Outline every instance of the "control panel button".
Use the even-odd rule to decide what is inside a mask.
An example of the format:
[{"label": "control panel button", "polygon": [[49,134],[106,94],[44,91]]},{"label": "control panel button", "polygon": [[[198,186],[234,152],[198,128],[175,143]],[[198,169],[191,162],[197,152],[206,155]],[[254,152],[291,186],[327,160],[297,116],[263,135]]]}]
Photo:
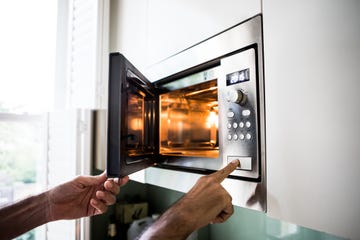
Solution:
[{"label": "control panel button", "polygon": [[239,137],[241,140],[244,140],[245,136],[244,134],[240,134]]},{"label": "control panel button", "polygon": [[236,129],[238,127],[238,123],[234,122],[233,124],[233,128]]},{"label": "control panel button", "polygon": [[249,109],[246,109],[242,111],[242,115],[246,117],[249,116],[250,116],[251,112]]},{"label": "control panel button", "polygon": [[232,135],[230,134],[228,134],[227,139],[230,140],[232,139]]},{"label": "control panel button", "polygon": [[236,103],[241,105],[245,104],[246,100],[246,95],[240,90],[232,89],[227,92],[227,96],[226,97],[228,102]]},{"label": "control panel button", "polygon": [[251,134],[249,133],[246,134],[246,139],[249,140],[252,138]]},{"label": "control panel button", "polygon": [[241,170],[247,170],[251,171],[252,169],[252,158],[250,157],[234,156],[228,156],[227,159],[228,163],[232,161],[233,160],[234,160],[238,159],[240,162],[240,166],[236,169]]},{"label": "control panel button", "polygon": [[244,122],[240,122],[239,125],[240,128],[243,128],[244,126]]},{"label": "control panel button", "polygon": [[234,140],[238,140],[238,135],[236,134],[234,134],[233,138]]},{"label": "control panel button", "polygon": [[232,127],[231,123],[228,123],[227,126],[228,130],[229,129]]},{"label": "control panel button", "polygon": [[251,124],[248,120],[245,124],[246,127],[249,128],[250,128]]},{"label": "control panel button", "polygon": [[229,118],[233,118],[235,115],[235,113],[231,111],[230,110],[227,114],[228,119]]}]

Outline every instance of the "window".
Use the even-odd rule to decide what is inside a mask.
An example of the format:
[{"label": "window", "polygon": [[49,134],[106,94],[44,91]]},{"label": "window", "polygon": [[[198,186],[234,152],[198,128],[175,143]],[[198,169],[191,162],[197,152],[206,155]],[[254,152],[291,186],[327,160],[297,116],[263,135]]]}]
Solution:
[{"label": "window", "polygon": [[[56,34],[57,0],[20,0],[16,1],[0,1],[0,26],[1,32],[0,53],[0,207],[46,189],[47,181],[46,176],[47,166],[46,162],[47,156],[47,116],[45,112],[50,110],[53,104]],[[45,227],[43,226],[27,233],[16,239],[44,239]]]},{"label": "window", "polygon": [[[90,114],[77,108],[102,108],[106,105],[108,42],[107,36],[109,4],[109,0],[19,0],[17,1],[0,1],[0,27],[1,31],[0,48],[0,195],[0,207],[24,197],[44,190],[79,174],[89,174],[91,154],[90,127],[85,127]],[[56,221],[29,232],[17,239],[89,239],[89,218],[74,221]]]}]

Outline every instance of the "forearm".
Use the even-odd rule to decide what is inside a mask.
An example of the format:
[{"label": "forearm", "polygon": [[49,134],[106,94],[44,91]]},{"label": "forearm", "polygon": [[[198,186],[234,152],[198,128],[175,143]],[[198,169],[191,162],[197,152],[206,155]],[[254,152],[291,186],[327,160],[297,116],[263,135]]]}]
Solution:
[{"label": "forearm", "polygon": [[144,232],[140,238],[142,240],[155,240],[159,239],[160,240],[165,239],[182,240],[187,238],[192,232],[196,230],[195,220],[191,213],[186,211],[181,211],[183,210],[181,206],[182,202],[180,201],[168,210],[153,224]]},{"label": "forearm", "polygon": [[47,192],[38,195],[27,198],[12,205],[0,209],[0,239],[11,239],[36,227],[44,224],[50,221],[48,201]]}]

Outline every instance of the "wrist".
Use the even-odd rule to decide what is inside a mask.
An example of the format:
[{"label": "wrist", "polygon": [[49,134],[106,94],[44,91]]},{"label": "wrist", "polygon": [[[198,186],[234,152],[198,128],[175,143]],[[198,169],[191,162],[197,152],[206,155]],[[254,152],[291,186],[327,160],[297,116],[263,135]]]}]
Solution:
[{"label": "wrist", "polygon": [[49,222],[57,220],[53,213],[54,211],[54,206],[51,202],[50,197],[50,191],[47,191],[41,194],[45,195],[44,196],[45,201],[44,202],[44,206],[46,214],[45,216],[46,222]]},{"label": "wrist", "polygon": [[183,201],[178,202],[164,213],[160,217],[151,227],[144,232],[140,239],[152,239],[150,240],[159,239],[175,239],[173,240],[182,239],[186,239],[191,233],[197,229],[195,222],[197,220],[192,216],[191,211],[187,211],[188,208],[183,208]]}]

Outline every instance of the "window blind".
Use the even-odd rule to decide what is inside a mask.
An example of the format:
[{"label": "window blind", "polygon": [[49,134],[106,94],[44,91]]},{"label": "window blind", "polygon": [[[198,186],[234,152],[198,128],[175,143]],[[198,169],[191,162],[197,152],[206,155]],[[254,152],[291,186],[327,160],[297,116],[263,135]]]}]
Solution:
[{"label": "window blind", "polygon": [[68,101],[67,106],[73,108],[101,108],[105,106],[106,88],[107,76],[105,70],[107,52],[108,12],[108,1],[92,0],[71,0],[70,9],[69,27],[68,68]]}]

